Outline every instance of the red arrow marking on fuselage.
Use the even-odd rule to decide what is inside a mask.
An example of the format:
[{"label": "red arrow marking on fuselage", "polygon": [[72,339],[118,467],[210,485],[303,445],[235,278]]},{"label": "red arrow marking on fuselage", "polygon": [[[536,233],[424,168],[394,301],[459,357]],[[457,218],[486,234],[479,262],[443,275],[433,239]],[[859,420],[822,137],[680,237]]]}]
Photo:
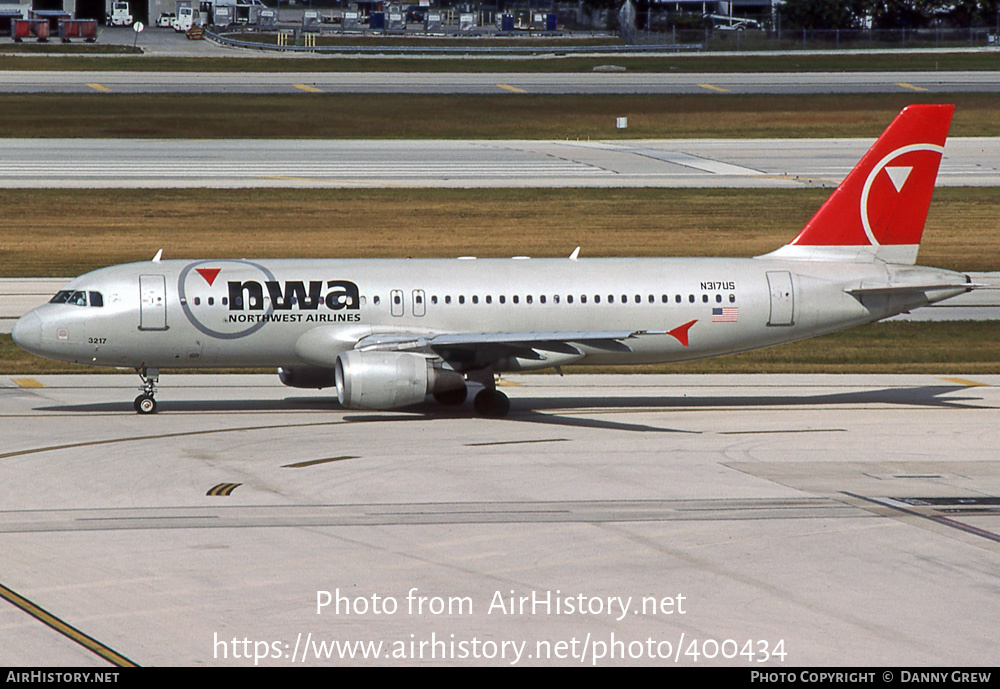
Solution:
[{"label": "red arrow marking on fuselage", "polygon": [[212,286],[221,269],[216,268],[212,269],[199,268],[195,270],[203,277],[210,286]]},{"label": "red arrow marking on fuselage", "polygon": [[673,336],[680,342],[682,346],[687,347],[689,343],[688,332],[691,327],[698,321],[696,320],[692,320],[667,332],[667,334]]}]

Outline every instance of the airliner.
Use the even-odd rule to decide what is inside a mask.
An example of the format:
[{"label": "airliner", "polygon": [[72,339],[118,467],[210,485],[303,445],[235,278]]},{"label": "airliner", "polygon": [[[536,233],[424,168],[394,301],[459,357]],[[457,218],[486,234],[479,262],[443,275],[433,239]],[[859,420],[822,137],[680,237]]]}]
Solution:
[{"label": "airliner", "polygon": [[346,408],[387,410],[433,401],[447,406],[465,403],[470,382],[482,388],[473,398],[473,410],[481,416],[506,416],[511,402],[495,385],[498,374],[566,366],[670,363],[724,355],[799,340],[878,320],[954,296],[977,287],[966,274],[915,265],[916,259],[954,105],[911,105],[901,112],[791,243],[755,258],[580,258],[578,249],[566,258],[453,259],[223,259],[153,260],[98,269],[71,281],[48,302],[23,316],[12,329],[15,343],[30,352],[60,361],[135,369],[143,382],[133,408],[142,415],[155,412],[159,372],[169,368],[275,367],[283,384],[299,388],[336,388],[338,400]]}]

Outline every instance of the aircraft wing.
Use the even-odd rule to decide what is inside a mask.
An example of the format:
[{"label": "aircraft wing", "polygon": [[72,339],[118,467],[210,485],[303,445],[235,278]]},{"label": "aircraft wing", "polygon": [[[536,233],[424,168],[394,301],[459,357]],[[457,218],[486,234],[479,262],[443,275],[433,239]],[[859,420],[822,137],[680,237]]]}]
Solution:
[{"label": "aircraft wing", "polygon": [[402,351],[437,355],[452,364],[479,365],[488,364],[504,358],[515,358],[548,362],[559,361],[567,363],[584,355],[577,345],[609,352],[632,352],[627,341],[642,335],[667,335],[676,338],[683,346],[687,346],[687,330],[695,323],[692,321],[672,330],[607,330],[443,333],[439,334],[374,333],[359,340],[354,349],[365,351]]},{"label": "aircraft wing", "polygon": [[488,332],[476,333],[408,334],[404,333],[372,334],[361,339],[354,348],[360,350],[402,351],[432,353],[449,360],[462,352],[491,356],[501,353],[530,358],[540,358],[536,350],[569,354],[581,353],[572,345],[581,344],[609,351],[629,352],[631,348],[623,341],[644,334],[667,334],[665,331],[610,330],[604,331],[587,331]]}]

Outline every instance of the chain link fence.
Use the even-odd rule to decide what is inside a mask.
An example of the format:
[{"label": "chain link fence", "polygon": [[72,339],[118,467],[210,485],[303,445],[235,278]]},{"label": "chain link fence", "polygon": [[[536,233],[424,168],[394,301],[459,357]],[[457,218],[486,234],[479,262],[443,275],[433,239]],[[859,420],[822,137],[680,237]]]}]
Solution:
[{"label": "chain link fence", "polygon": [[942,28],[883,30],[772,30],[715,28],[687,29],[672,27],[657,28],[651,29],[632,29],[622,32],[622,38],[626,43],[638,45],[657,45],[700,44],[704,50],[727,51],[812,50],[849,50],[981,47],[998,45],[996,27],[949,29]]}]

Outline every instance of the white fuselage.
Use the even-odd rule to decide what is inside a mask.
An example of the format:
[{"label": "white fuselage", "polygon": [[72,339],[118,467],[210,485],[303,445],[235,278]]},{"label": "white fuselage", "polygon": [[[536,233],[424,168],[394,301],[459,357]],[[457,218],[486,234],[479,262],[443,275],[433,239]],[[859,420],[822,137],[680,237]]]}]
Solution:
[{"label": "white fuselage", "polygon": [[[127,264],[93,271],[71,282],[65,290],[98,293],[102,304],[49,303],[18,323],[17,343],[41,355],[66,361],[133,368],[333,366],[337,355],[371,334],[576,332],[581,331],[636,331],[618,347],[583,343],[551,350],[538,359],[508,358],[490,363],[494,372],[568,364],[636,364],[681,361],[738,352],[801,339],[876,320],[961,293],[961,288],[857,297],[844,290],[896,285],[900,280],[939,284],[961,282],[964,276],[939,269],[869,263],[752,259],[670,259],[446,259],[178,260]],[[687,323],[686,337],[669,334]],[[469,360],[467,371],[480,364]]]}]

